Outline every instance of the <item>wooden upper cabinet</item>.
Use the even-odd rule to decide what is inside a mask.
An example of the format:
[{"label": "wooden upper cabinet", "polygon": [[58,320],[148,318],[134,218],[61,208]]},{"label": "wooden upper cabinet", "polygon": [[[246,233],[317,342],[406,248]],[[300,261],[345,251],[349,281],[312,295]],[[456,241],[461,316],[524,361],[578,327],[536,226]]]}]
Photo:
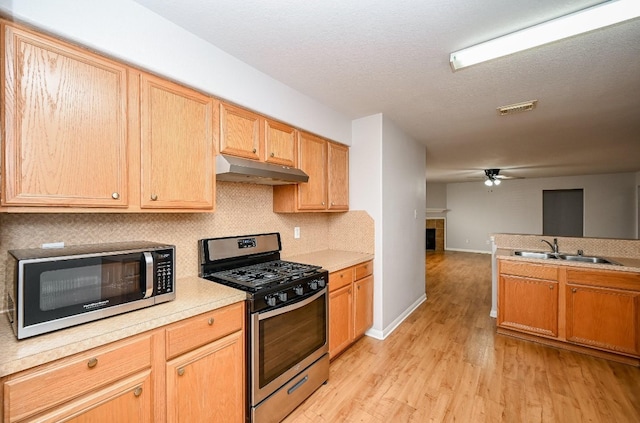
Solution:
[{"label": "wooden upper cabinet", "polygon": [[256,160],[260,160],[262,156],[261,116],[242,108],[222,102],[220,104],[220,140],[219,153],[226,154]]},{"label": "wooden upper cabinet", "polygon": [[268,119],[264,119],[264,161],[267,162],[292,167],[296,167],[297,143],[297,137],[298,131],[294,128],[279,122],[272,121]]},{"label": "wooden upper cabinet", "polygon": [[346,146],[330,142],[328,144],[328,210],[342,210],[347,211],[349,207],[349,148]]},{"label": "wooden upper cabinet", "polygon": [[301,133],[299,144],[299,168],[309,176],[309,182],[298,184],[298,203],[297,205],[299,210],[323,210],[327,208],[327,166],[327,141],[318,137],[305,133]]},{"label": "wooden upper cabinet", "polygon": [[150,75],[142,74],[140,83],[141,149],[141,208],[212,209],[214,200],[214,151],[213,122],[216,111],[215,102],[212,98],[184,87]]},{"label": "wooden upper cabinet", "polygon": [[4,151],[2,167],[3,172],[2,206],[33,206],[126,207],[128,203],[127,180],[127,67],[43,35],[2,22],[4,59],[2,101]]}]

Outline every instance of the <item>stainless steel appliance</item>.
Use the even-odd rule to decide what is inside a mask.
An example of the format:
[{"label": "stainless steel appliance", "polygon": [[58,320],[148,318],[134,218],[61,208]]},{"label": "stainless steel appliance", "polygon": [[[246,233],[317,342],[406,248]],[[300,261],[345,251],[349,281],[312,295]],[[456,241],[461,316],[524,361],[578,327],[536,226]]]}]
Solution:
[{"label": "stainless steel appliance", "polygon": [[9,319],[18,339],[25,338],[134,310],[175,299],[175,246],[141,241],[132,242],[70,246],[62,248],[25,249],[9,251],[8,274],[7,305]]},{"label": "stainless steel appliance", "polygon": [[247,420],[256,423],[279,422],[328,379],[329,373],[328,340],[328,272],[316,266],[280,260],[281,243],[279,233],[264,234],[233,237],[203,239],[199,241],[200,277],[247,291],[246,341],[248,362],[247,377]]}]

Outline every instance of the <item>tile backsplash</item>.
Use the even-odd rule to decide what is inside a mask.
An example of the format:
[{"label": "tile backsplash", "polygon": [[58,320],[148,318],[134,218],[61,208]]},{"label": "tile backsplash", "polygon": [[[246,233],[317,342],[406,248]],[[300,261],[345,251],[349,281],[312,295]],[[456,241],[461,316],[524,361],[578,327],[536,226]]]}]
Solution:
[{"label": "tile backsplash", "polygon": [[[374,253],[374,222],[366,212],[278,214],[272,212],[272,187],[267,186],[225,182],[217,182],[216,212],[212,213],[135,214],[101,213],[61,214],[0,214],[0,297],[4,300],[7,250],[40,247],[42,243],[63,242],[68,245],[140,240],[169,243],[176,245],[176,277],[198,275],[197,240],[203,238],[273,232],[281,232],[283,257],[328,249]],[[301,238],[294,239],[293,233],[296,226],[301,228]]]}]

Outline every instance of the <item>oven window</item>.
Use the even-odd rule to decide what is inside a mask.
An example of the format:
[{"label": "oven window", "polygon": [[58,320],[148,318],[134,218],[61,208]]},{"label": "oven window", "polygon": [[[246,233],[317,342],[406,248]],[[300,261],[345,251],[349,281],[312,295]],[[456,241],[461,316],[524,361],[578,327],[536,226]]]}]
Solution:
[{"label": "oven window", "polygon": [[326,295],[322,295],[314,301],[303,307],[259,321],[259,387],[262,388],[322,346],[326,343],[326,327],[327,323],[326,308]]}]

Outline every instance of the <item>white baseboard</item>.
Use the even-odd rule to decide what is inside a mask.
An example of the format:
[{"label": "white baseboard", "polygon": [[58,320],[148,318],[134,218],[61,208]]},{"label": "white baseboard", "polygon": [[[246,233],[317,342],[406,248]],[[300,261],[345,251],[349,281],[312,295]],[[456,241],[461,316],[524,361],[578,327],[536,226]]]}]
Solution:
[{"label": "white baseboard", "polygon": [[387,337],[418,307],[427,300],[426,293],[421,296],[411,305],[397,318],[389,325],[384,329],[382,331],[377,329],[372,328],[368,330],[364,335],[369,336],[379,340],[383,340]]},{"label": "white baseboard", "polygon": [[492,254],[492,252],[491,251],[481,250],[462,249],[454,248],[447,248],[446,251],[453,251],[462,252],[477,253],[488,254]]},{"label": "white baseboard", "polygon": [[495,318],[497,318],[497,310],[495,309],[491,309],[490,313],[490,317]]}]

